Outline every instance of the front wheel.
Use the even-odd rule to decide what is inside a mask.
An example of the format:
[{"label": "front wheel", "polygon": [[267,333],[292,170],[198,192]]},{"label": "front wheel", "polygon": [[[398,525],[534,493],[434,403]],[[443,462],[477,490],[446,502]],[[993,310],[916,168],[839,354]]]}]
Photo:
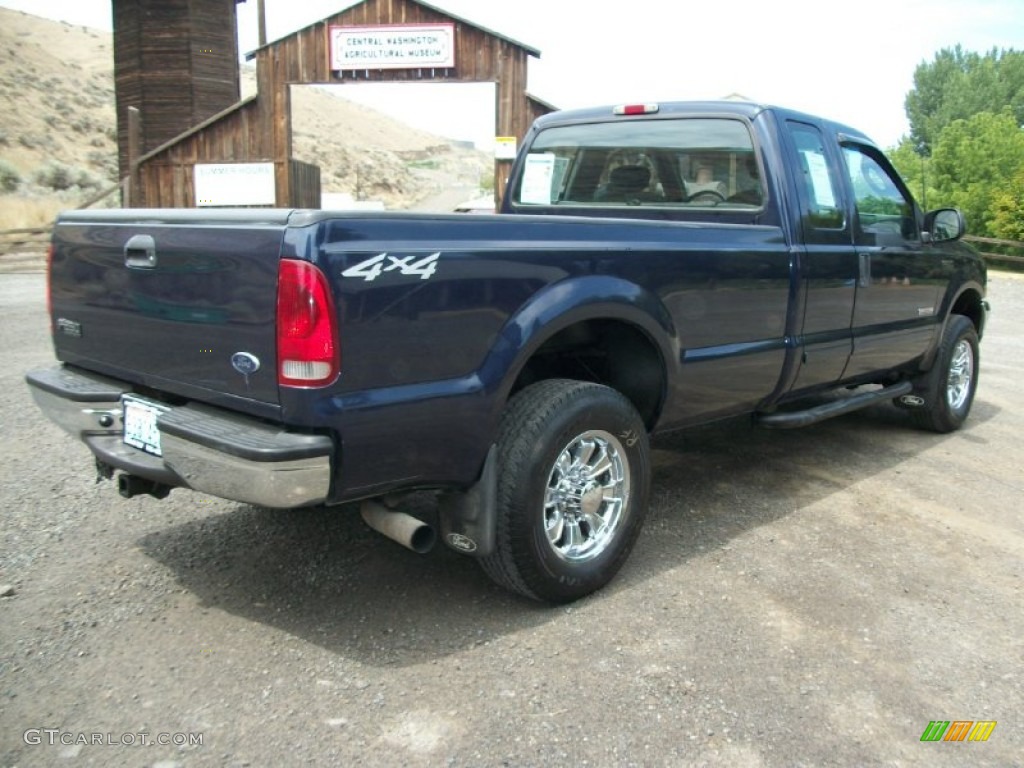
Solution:
[{"label": "front wheel", "polygon": [[573,601],[602,587],[612,579],[626,559],[640,531],[646,510],[650,476],[648,436],[640,415],[625,397],[607,386],[568,380],[547,380],[524,389],[511,400],[503,416],[498,441],[497,541],[495,554],[480,560],[485,572],[500,585],[533,599],[559,603]]},{"label": "front wheel", "polygon": [[961,315],[954,315],[949,318],[932,368],[915,383],[916,393],[925,400],[924,405],[911,411],[914,422],[920,427],[941,433],[947,433],[960,428],[967,418],[972,405],[977,385],[979,358],[979,344],[977,332],[969,318]]}]

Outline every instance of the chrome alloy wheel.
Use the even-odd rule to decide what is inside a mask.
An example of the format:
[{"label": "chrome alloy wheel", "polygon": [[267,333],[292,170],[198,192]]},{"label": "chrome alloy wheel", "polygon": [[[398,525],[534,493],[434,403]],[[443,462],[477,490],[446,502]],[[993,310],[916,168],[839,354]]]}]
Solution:
[{"label": "chrome alloy wheel", "polygon": [[601,555],[613,541],[623,519],[630,497],[630,478],[628,458],[622,444],[611,433],[592,429],[573,438],[559,454],[547,480],[544,502],[544,525],[548,540],[556,555],[565,560],[577,563],[589,561]]},{"label": "chrome alloy wheel", "polygon": [[963,407],[970,395],[974,372],[974,356],[971,344],[962,337],[957,343],[951,356],[946,389],[946,397],[950,409],[956,411]]}]

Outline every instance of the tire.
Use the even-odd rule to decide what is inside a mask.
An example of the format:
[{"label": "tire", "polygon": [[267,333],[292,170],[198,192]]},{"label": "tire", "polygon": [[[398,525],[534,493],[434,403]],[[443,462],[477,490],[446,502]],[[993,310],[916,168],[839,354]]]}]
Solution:
[{"label": "tire", "polygon": [[497,534],[495,554],[480,560],[483,570],[497,583],[528,598],[555,603],[570,602],[598,590],[613,578],[626,560],[641,529],[647,505],[651,473],[647,430],[637,411],[625,397],[609,387],[586,382],[556,379],[543,381],[522,390],[509,403],[501,419],[498,441]]},{"label": "tire", "polygon": [[912,419],[918,427],[940,433],[947,433],[959,429],[968,417],[973,401],[977,385],[979,365],[979,341],[975,327],[968,317],[953,314],[948,321],[932,368],[915,382],[915,394],[924,399],[925,404],[910,411]]}]

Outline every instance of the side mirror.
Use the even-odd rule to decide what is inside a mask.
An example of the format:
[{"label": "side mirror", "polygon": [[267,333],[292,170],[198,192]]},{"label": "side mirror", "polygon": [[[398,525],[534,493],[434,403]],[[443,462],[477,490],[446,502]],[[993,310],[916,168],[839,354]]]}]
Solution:
[{"label": "side mirror", "polygon": [[960,210],[952,208],[944,208],[928,212],[925,216],[924,223],[924,230],[930,242],[945,242],[957,240],[966,233],[966,223],[963,215]]}]

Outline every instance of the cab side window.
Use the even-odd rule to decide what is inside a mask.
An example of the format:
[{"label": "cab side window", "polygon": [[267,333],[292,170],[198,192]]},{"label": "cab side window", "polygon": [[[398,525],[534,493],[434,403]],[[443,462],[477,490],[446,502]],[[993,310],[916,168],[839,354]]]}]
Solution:
[{"label": "cab side window", "polygon": [[816,126],[789,120],[788,127],[796,153],[795,182],[799,188],[804,234],[806,243],[825,244],[849,241],[844,208],[839,192],[839,178],[830,163],[821,132]]},{"label": "cab side window", "polygon": [[895,245],[920,240],[913,202],[894,177],[889,167],[874,155],[874,149],[857,145],[847,145],[842,148],[857,215],[857,241],[867,245]]}]

